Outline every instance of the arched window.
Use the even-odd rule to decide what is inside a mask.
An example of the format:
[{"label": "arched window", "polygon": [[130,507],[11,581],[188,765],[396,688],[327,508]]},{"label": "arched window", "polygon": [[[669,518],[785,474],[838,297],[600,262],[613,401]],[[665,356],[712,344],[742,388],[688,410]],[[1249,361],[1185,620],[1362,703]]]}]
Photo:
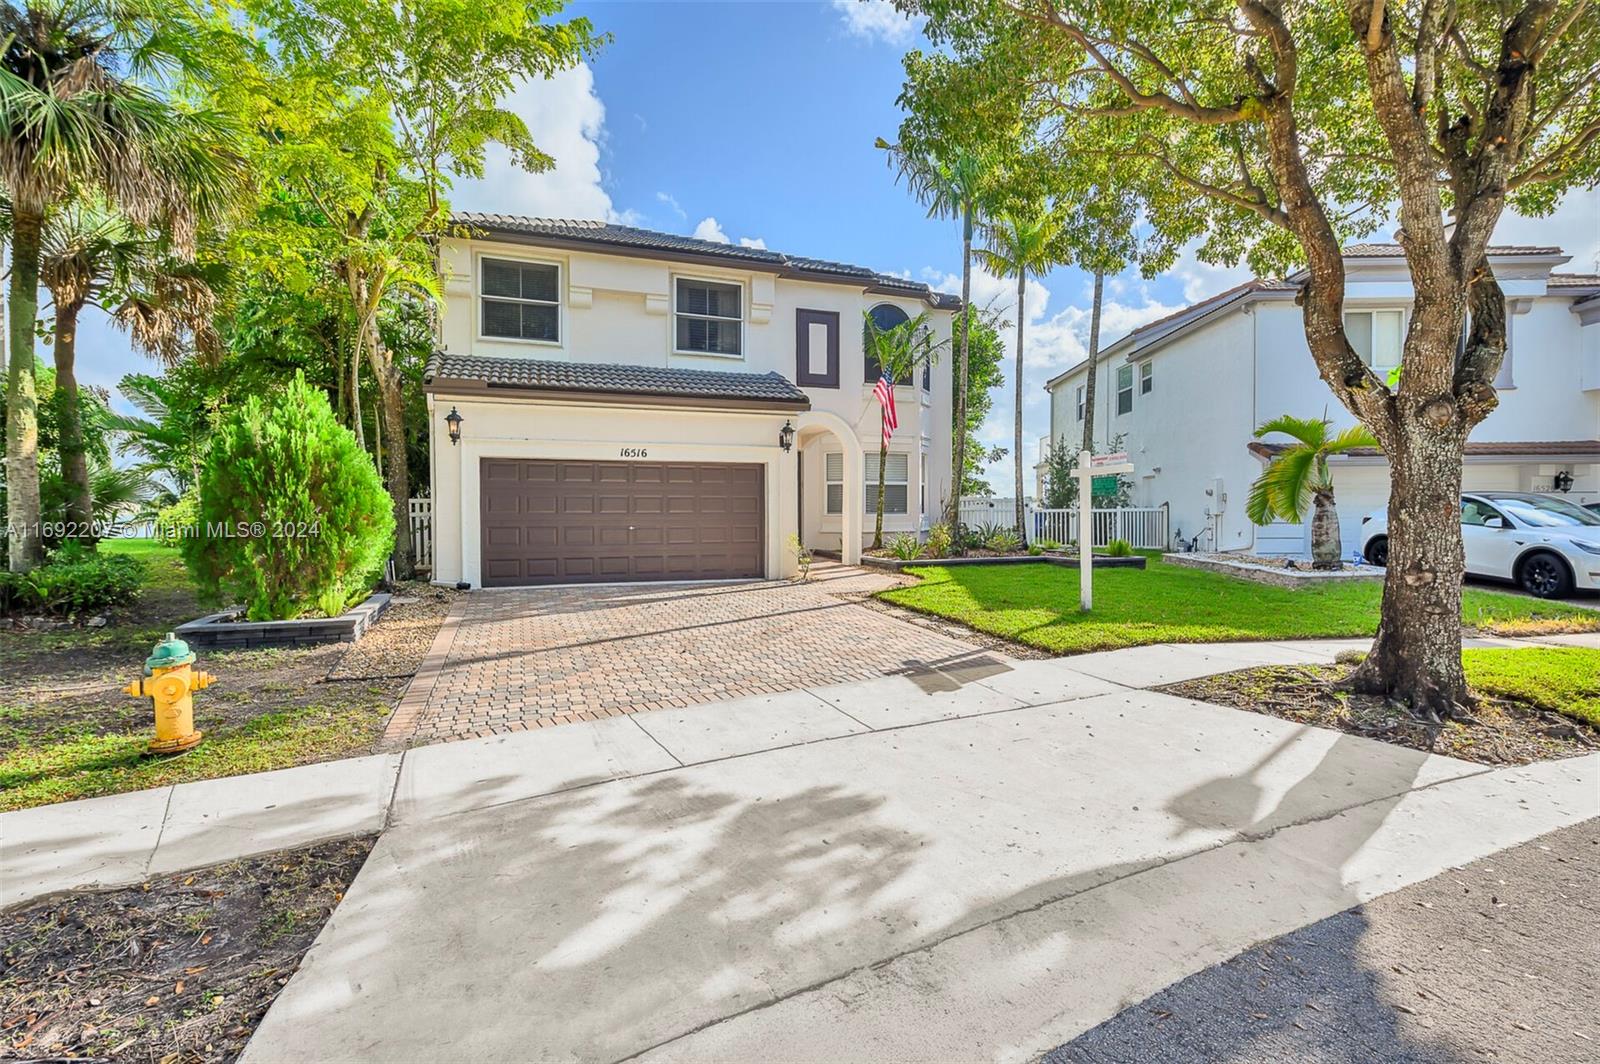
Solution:
[{"label": "arched window", "polygon": [[[910,320],[905,311],[892,304],[884,303],[872,307],[868,314],[879,331],[886,331],[905,323]],[[867,332],[863,325],[863,347],[865,354],[864,383],[875,384],[881,376],[881,368],[877,360],[872,356],[867,341]],[[910,384],[912,379],[908,376],[895,382],[898,384]]]}]

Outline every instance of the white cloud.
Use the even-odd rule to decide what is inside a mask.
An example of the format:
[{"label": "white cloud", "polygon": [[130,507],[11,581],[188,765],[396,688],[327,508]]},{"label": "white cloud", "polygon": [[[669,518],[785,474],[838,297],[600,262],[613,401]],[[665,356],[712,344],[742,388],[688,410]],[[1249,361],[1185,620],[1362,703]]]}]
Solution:
[{"label": "white cloud", "polygon": [[692,236],[698,239],[725,244],[732,242],[714,217],[708,216],[700,221],[693,231]]},{"label": "white cloud", "polygon": [[906,43],[917,31],[917,25],[907,16],[898,11],[889,0],[832,0],[833,7],[840,15],[847,31],[853,36],[869,40],[897,44]]},{"label": "white cloud", "polygon": [[494,145],[489,148],[483,179],[458,179],[449,199],[454,208],[541,216],[612,220],[631,224],[638,219],[637,211],[618,211],[604,186],[599,156],[605,135],[605,107],[595,91],[593,73],[585,63],[544,80],[523,81],[502,103],[524,119],[536,144],[556,161],[552,170],[534,175],[512,165],[507,151]]},{"label": "white cloud", "polygon": [[757,238],[741,237],[738,242],[742,247],[765,250],[767,246],[763,238]]},{"label": "white cloud", "polygon": [[656,199],[667,206],[682,220],[686,221],[688,216],[687,213],[681,206],[674,196],[669,193],[659,190],[656,194]]}]

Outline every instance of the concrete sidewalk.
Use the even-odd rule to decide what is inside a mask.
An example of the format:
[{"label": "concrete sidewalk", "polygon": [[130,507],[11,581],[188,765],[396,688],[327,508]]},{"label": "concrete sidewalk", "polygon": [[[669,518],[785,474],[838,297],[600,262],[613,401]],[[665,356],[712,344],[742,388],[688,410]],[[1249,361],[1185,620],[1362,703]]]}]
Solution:
[{"label": "concrete sidewalk", "polygon": [[[947,666],[873,680],[593,722],[175,786],[0,814],[0,908],[59,890],[135,883],[151,874],[204,865],[549,794],[595,783],[670,770],[685,765],[889,727],[1049,703],[1106,691],[1148,687],[1263,664],[1328,662],[1341,650],[1366,647],[1367,640],[1313,640],[1288,642],[1150,646],[1043,661],[1018,662],[995,654],[976,653]],[[1600,635],[1586,634],[1538,639],[1552,645],[1600,646]],[[1471,645],[1528,646],[1527,640],[1470,640]]]}]

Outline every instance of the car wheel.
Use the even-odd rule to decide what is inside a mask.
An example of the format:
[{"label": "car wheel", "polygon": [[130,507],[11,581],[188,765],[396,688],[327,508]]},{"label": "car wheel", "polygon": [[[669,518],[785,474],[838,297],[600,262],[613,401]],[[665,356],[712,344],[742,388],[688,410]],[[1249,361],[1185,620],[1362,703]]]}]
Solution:
[{"label": "car wheel", "polygon": [[1518,583],[1528,593],[1541,598],[1559,598],[1569,594],[1573,587],[1573,578],[1564,561],[1553,553],[1541,551],[1528,556],[1519,566]]},{"label": "car wheel", "polygon": [[1386,566],[1388,553],[1387,537],[1381,535],[1373,538],[1368,544],[1365,551],[1366,560],[1372,565],[1382,567]]}]

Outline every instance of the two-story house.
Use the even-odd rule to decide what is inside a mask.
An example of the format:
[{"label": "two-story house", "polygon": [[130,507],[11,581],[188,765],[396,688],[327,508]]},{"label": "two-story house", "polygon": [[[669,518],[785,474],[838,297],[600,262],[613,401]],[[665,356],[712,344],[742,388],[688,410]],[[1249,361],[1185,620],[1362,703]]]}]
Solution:
[{"label": "two-story house", "polygon": [[[864,314],[886,328],[927,312],[937,338],[948,340],[959,301],[898,277],[840,263],[596,222],[463,213],[441,248],[446,277],[441,347],[424,372],[430,429],[435,581],[477,586],[784,577],[797,569],[791,538],[856,561],[874,522],[881,423],[873,388],[881,374],[863,351]],[[884,531],[923,534],[949,492],[952,432],[951,377],[946,364],[895,387],[898,422],[887,460]]]},{"label": "two-story house", "polygon": [[[1168,507],[1174,545],[1285,555],[1308,554],[1310,530],[1304,525],[1253,526],[1244,512],[1247,491],[1281,443],[1253,438],[1256,426],[1281,414],[1327,418],[1339,429],[1355,422],[1319,377],[1305,340],[1301,310],[1295,301],[1304,273],[1281,280],[1252,280],[1131,332],[1103,350],[1096,366],[1094,429],[1097,450],[1106,451],[1119,436],[1135,465],[1133,504]],[[1497,382],[1499,406],[1473,433],[1466,447],[1462,484],[1468,489],[1549,491],[1570,476],[1573,495],[1587,499],[1600,490],[1600,276],[1555,272],[1570,259],[1556,247],[1491,247],[1490,261],[1508,302],[1508,350]],[[1362,244],[1346,248],[1346,331],[1359,355],[1382,374],[1399,365],[1412,294],[1405,258],[1395,244]],[[1366,451],[1330,460],[1345,550],[1354,548],[1362,516],[1388,502],[1388,467],[1380,452]],[[1082,362],[1050,380],[1051,439],[1077,446],[1084,428],[1087,367]]]}]

